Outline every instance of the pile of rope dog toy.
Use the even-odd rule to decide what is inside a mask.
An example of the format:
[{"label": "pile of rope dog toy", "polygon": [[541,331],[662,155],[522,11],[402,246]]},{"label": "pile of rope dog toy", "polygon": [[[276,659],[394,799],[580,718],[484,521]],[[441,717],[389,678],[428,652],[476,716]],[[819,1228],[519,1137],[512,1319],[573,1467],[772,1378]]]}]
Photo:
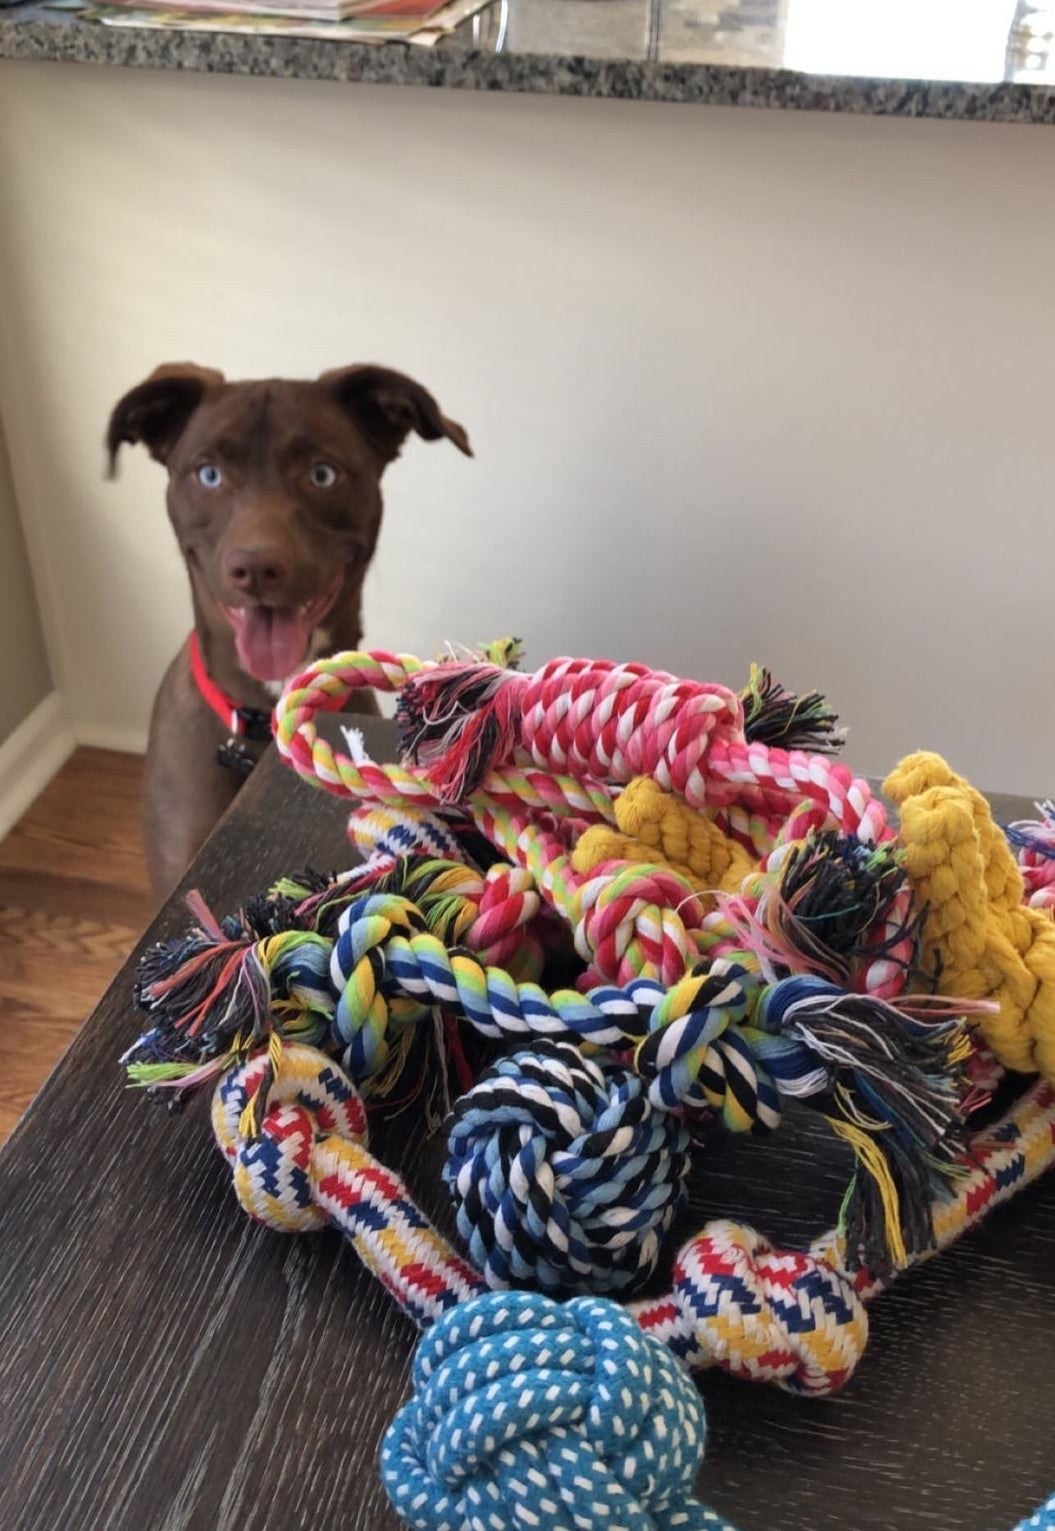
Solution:
[{"label": "pile of rope dog toy", "polygon": [[[288,685],[274,716],[278,749],[305,781],[351,800],[349,833],[364,862],[341,875],[294,874],[219,921],[196,899],[192,929],[143,957],[136,990],[148,1027],[123,1058],[130,1080],[177,1108],[202,1086],[213,1087],[213,1127],[244,1209],[285,1232],[336,1225],[420,1329],[413,1397],[385,1436],[381,1471],[395,1509],[421,1531],[575,1527],[691,1528],[726,1524],[692,1495],[706,1435],[701,1401],[686,1373],[711,1366],[811,1396],[834,1392],[850,1378],[867,1342],[869,1302],[903,1271],[948,1245],[1055,1160],[1055,814],[1001,831],[984,798],[934,754],[904,759],[883,786],[900,819],[835,757],[843,737],[822,696],[793,696],[756,668],[742,694],[634,665],[563,659],[522,674],[517,644],[507,640],[464,658],[428,662],[378,651],[319,660]],[[693,1160],[715,1132],[769,1138],[804,1108],[845,1148],[849,1178],[837,1221],[803,1249],[780,1248],[742,1222],[712,1221],[676,1252],[668,1291],[641,1295],[662,1265]],[[369,1154],[366,1110],[405,1103],[408,1091],[444,1108],[445,1171],[461,1254],[424,1218],[403,1181]],[[378,765],[352,731],[342,752],[318,733],[315,720],[365,688],[396,694],[402,765]]]}]

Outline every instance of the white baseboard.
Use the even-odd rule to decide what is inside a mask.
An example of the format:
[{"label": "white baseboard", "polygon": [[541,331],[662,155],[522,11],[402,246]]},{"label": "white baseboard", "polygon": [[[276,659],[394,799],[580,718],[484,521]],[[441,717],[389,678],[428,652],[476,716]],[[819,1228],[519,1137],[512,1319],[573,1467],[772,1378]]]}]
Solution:
[{"label": "white baseboard", "polygon": [[133,754],[145,754],[147,742],[147,730],[102,724],[75,722],[73,726],[73,735],[77,745]]},{"label": "white baseboard", "polygon": [[30,713],[0,747],[0,836],[5,835],[47,785],[73,752],[75,743],[64,700],[59,692],[53,691]]}]

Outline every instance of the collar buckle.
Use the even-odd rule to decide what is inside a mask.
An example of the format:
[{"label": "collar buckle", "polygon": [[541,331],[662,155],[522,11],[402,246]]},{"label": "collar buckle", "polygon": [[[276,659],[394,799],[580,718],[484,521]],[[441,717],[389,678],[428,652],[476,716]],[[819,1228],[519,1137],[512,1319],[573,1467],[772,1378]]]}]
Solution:
[{"label": "collar buckle", "polygon": [[258,742],[271,740],[271,713],[245,706],[237,706],[232,709],[231,727],[236,735]]}]

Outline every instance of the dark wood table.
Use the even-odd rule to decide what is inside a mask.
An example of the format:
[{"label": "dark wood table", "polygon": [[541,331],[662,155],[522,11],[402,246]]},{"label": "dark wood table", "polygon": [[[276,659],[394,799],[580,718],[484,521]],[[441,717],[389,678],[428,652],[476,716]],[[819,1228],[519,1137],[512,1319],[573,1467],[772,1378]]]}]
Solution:
[{"label": "dark wood table", "polygon": [[[415,1332],[334,1233],[289,1238],[252,1224],[239,1210],[209,1131],[205,1101],[175,1121],[124,1084],[116,1058],[141,1028],[131,1001],[133,956],[0,1153],[0,1526],[9,1531],[390,1531],[398,1525],[379,1484],[375,1463],[381,1433],[405,1394]],[[855,1379],[835,1400],[809,1402],[710,1372],[701,1378],[711,1429],[700,1493],[745,1531],[1007,1531],[1055,1487],[1055,1179],[1049,1177],[991,1216],[980,1232],[901,1282],[872,1307],[872,1343]],[[341,802],[297,783],[271,753],[262,764],[185,879],[223,913],[282,873],[311,864],[327,870],[350,862]],[[705,1151],[695,1172],[686,1234],[709,1216],[736,1214],[784,1240],[803,1239],[831,1224],[848,1168],[829,1141],[798,1125],[766,1142],[726,1139]],[[443,1146],[404,1117],[373,1135],[379,1158],[404,1172],[428,1213],[452,1232],[438,1173]],[[188,916],[174,898],[144,937],[144,945],[185,926]],[[391,737],[381,723],[367,728],[375,753],[382,755]],[[1030,805],[1010,799],[999,810],[1022,817]]]}]

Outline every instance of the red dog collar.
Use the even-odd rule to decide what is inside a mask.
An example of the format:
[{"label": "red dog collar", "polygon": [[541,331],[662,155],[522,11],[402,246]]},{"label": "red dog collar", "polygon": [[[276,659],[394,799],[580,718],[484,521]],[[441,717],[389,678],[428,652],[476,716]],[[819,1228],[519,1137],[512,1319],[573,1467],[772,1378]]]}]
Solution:
[{"label": "red dog collar", "polygon": [[241,706],[221,689],[208,673],[201,651],[197,630],[191,633],[189,648],[192,677],[201,696],[234,738],[247,738],[251,740],[268,740],[271,736],[271,713],[263,710]]}]

